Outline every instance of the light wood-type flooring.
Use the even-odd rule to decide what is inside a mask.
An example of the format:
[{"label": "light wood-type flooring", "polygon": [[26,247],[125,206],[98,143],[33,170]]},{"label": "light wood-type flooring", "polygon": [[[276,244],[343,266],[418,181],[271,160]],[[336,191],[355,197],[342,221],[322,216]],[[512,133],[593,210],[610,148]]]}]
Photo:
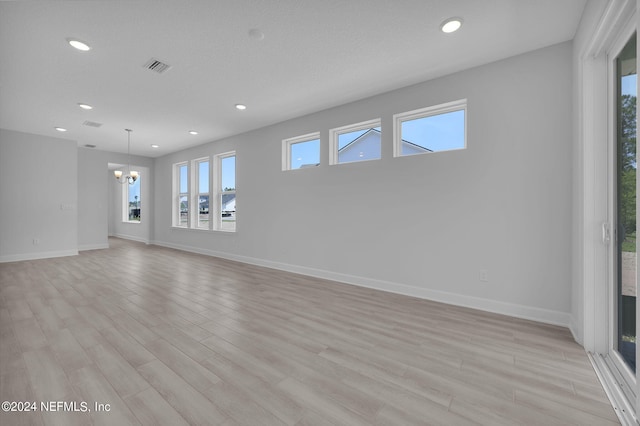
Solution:
[{"label": "light wood-type flooring", "polygon": [[[0,413],[0,424],[113,425],[402,425],[425,424],[456,425],[478,424],[491,425],[607,425],[619,423],[582,348],[574,342],[567,329],[493,314],[144,244],[111,238],[110,249],[81,252],[80,256],[0,264],[0,401],[36,401],[38,412]],[[86,402],[88,411],[41,412],[41,402],[54,405],[59,401],[74,403],[79,411]],[[109,411],[95,411],[95,403],[108,405]]]}]

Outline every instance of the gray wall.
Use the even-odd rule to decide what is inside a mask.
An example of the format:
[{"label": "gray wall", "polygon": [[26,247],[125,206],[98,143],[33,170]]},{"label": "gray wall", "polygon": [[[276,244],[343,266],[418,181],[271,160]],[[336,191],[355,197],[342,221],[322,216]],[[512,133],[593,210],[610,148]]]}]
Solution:
[{"label": "gray wall", "polygon": [[[572,107],[572,44],[568,42],[416,85],[156,159],[155,166],[154,240],[158,244],[235,259],[282,269],[564,325],[570,324],[571,301]],[[238,232],[234,234],[171,229],[171,201],[172,163],[236,149],[237,155]],[[392,158],[392,114],[464,98],[468,99],[468,149],[402,158]],[[378,117],[382,118],[382,160],[328,166],[328,129]],[[321,166],[314,168],[281,172],[281,140],[315,131],[322,132]],[[488,282],[479,281],[480,270],[488,271]]]},{"label": "gray wall", "polygon": [[0,129],[0,201],[0,262],[72,255],[77,254],[78,244],[78,190],[77,179],[78,163],[76,142],[72,141]]},{"label": "gray wall", "polygon": [[99,249],[108,247],[108,237],[107,230],[108,212],[110,208],[107,192],[107,180],[104,175],[107,168],[109,153],[86,148],[78,148],[78,198],[81,202],[78,207],[78,246],[79,250]]},{"label": "gray wall", "polygon": [[82,147],[78,149],[78,187],[80,204],[78,210],[78,250],[100,249],[108,247],[108,236],[112,235],[144,242],[148,242],[151,238],[153,218],[151,187],[153,183],[153,159],[137,156],[131,156],[132,166],[139,165],[138,170],[144,173],[141,198],[146,201],[143,206],[145,218],[140,224],[130,224],[122,223],[122,186],[115,179],[112,171],[108,170],[109,163],[126,164],[128,160],[127,154],[115,153]]}]

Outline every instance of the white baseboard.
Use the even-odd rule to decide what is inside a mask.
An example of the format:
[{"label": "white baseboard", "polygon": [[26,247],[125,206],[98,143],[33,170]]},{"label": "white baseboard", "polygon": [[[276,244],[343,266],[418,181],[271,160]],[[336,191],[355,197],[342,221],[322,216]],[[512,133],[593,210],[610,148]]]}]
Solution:
[{"label": "white baseboard", "polygon": [[569,325],[568,327],[575,341],[582,346],[584,346],[582,333],[579,333],[577,323],[575,318],[572,314],[570,317]]},{"label": "white baseboard", "polygon": [[20,254],[0,256],[0,263],[13,262],[53,258],[61,257],[74,256],[78,255],[78,250],[65,250],[61,251],[54,251],[31,253]]},{"label": "white baseboard", "polygon": [[99,249],[106,249],[110,248],[108,243],[104,243],[102,244],[93,244],[81,245],[78,247],[78,251],[98,250]]},{"label": "white baseboard", "polygon": [[249,264],[305,275],[383,291],[394,293],[465,307],[496,313],[518,318],[570,328],[571,318],[569,313],[522,305],[465,295],[418,287],[397,283],[350,275],[312,268],[244,256],[234,254],[158,241],[153,241],[149,243],[169,248],[227,259]]},{"label": "white baseboard", "polygon": [[150,240],[146,239],[140,237],[122,234],[115,234],[110,236],[118,238],[134,241],[143,243],[148,244],[150,244]]}]

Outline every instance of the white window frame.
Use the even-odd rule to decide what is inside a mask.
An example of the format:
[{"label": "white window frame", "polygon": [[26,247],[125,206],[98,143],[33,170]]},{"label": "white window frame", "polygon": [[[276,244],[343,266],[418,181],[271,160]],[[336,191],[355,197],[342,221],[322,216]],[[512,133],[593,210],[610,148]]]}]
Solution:
[{"label": "white window frame", "polygon": [[[291,149],[292,145],[299,143],[307,142],[318,139],[321,141],[320,132],[315,132],[307,134],[298,136],[292,138],[284,139],[282,142],[282,170],[285,171],[296,170],[300,169],[291,169]],[[321,155],[317,156],[320,160]]]},{"label": "white window frame", "polygon": [[[231,157],[236,157],[236,179],[237,177],[237,160],[236,151],[230,151],[220,154],[214,155],[213,160],[214,169],[212,186],[210,188],[213,200],[210,197],[210,217],[211,213],[212,200],[214,207],[214,219],[209,221],[213,223],[213,230],[232,233],[237,231],[237,210],[236,213],[236,229],[232,231],[223,229],[222,224],[222,196],[228,194],[236,194],[237,188],[237,178],[236,181],[236,188],[232,191],[224,191],[222,187],[222,160]],[[237,194],[236,196],[236,206],[237,204]]]},{"label": "white window frame", "polygon": [[[173,166],[173,171],[174,177],[173,182],[172,213],[172,226],[177,228],[186,229],[190,228],[190,220],[191,212],[187,216],[187,221],[186,225],[180,225],[180,217],[181,213],[180,206],[180,201],[182,197],[186,196],[188,204],[189,213],[192,209],[190,205],[191,201],[189,195],[191,187],[191,183],[189,178],[191,174],[191,168],[188,161],[176,163]],[[180,167],[187,166],[187,193],[180,193]]]},{"label": "white window frame", "polygon": [[394,136],[393,147],[393,153],[394,157],[404,157],[420,154],[402,154],[402,123],[406,121],[410,121],[423,118],[440,115],[457,111],[464,111],[464,146],[461,148],[457,148],[446,150],[441,150],[430,152],[426,152],[421,154],[427,154],[457,150],[467,149],[467,98],[458,100],[433,106],[418,109],[393,115],[393,132]]},{"label": "white window frame", "polygon": [[329,130],[329,165],[345,164],[363,161],[372,161],[381,159],[382,155],[382,139],[381,142],[380,158],[357,160],[341,162],[339,160],[339,136],[343,134],[363,130],[381,127],[381,118],[375,119],[353,124],[343,126]]},{"label": "white window frame", "polygon": [[[203,157],[191,161],[191,170],[194,171],[190,174],[194,177],[190,181],[193,194],[191,201],[191,205],[197,208],[190,208],[190,212],[189,215],[194,229],[209,230],[212,228],[211,212],[211,205],[212,199],[211,195],[212,191],[212,162],[210,157]],[[209,221],[207,226],[200,226],[199,215],[199,201],[201,195],[205,195],[209,196]],[[200,164],[204,162],[209,162],[209,174],[208,178],[209,190],[208,192],[200,192]]]},{"label": "white window frame", "polygon": [[[136,221],[133,220],[129,220],[129,190],[132,185],[128,183],[123,184],[122,197],[122,223],[139,224],[142,222],[142,215],[140,215],[140,220]],[[142,174],[140,172],[137,177],[140,187],[140,203],[139,205],[140,211],[142,206],[142,188],[140,179]]]}]

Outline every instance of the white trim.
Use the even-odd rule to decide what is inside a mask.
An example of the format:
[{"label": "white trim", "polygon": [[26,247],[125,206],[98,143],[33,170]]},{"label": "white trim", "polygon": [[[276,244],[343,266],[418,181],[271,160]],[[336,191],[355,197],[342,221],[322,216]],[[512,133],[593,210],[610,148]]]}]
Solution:
[{"label": "white trim", "polygon": [[[625,15],[626,23],[616,34],[607,51],[607,109],[608,131],[607,139],[608,155],[608,192],[609,220],[611,224],[611,229],[618,229],[617,216],[617,156],[618,134],[617,122],[618,118],[617,111],[617,70],[615,61],[635,31],[636,27],[635,21],[629,18],[635,18],[635,12],[631,11],[631,15]],[[608,348],[610,364],[617,369],[617,379],[625,383],[625,388],[632,391],[632,395],[627,393],[627,398],[635,399],[637,386],[635,374],[629,368],[616,349],[618,344],[618,292],[617,243],[613,237],[613,241],[608,247],[608,254],[609,264],[607,280],[607,287],[609,291],[609,316],[608,320],[609,330]]]},{"label": "white trim", "polygon": [[118,233],[113,235],[114,237],[127,240],[144,243],[147,244],[151,244],[150,240],[136,236],[127,235],[125,234]]},{"label": "white trim", "polygon": [[[222,161],[227,158],[234,157],[236,171],[235,169],[234,182],[237,177],[237,158],[236,151],[234,150],[214,155],[213,158],[213,163],[214,168],[211,192],[213,200],[210,199],[209,206],[210,222],[212,222],[212,230],[217,231],[223,231],[222,226],[222,196],[225,194],[236,194],[236,206],[237,204],[237,182],[233,191],[224,191],[222,187]],[[236,228],[232,231],[225,231],[233,233],[237,231],[237,211],[236,214]],[[213,213],[213,218],[211,218],[212,210],[212,205],[214,206]]]},{"label": "white trim", "polygon": [[[291,169],[291,146],[298,143],[307,142],[312,141],[317,139],[320,140],[320,132],[316,132],[289,138],[282,140],[282,170],[285,171],[296,170],[300,169]],[[320,153],[318,153],[318,157],[320,160]]]},{"label": "white trim", "polygon": [[587,44],[583,54],[583,60],[586,55],[593,57],[597,57],[604,53],[607,47],[612,44],[612,39],[618,35],[615,31],[627,24],[629,19],[633,15],[636,5],[636,0],[618,0],[614,1],[610,0],[607,5],[594,31],[590,40]]},{"label": "white trim", "polygon": [[[380,127],[381,129],[381,118],[366,121],[334,128],[329,130],[329,164],[332,165],[343,164],[357,162],[358,160],[340,163],[339,158],[339,144],[338,139],[341,134]],[[382,154],[382,148],[381,146],[380,157]],[[362,161],[373,160],[371,159],[367,159]]]},{"label": "white trim", "polygon": [[587,352],[588,357],[601,384],[616,414],[622,425],[637,426],[637,419],[634,413],[634,408],[629,402],[620,388],[617,380],[612,373],[611,369],[603,356],[599,354],[595,354]]},{"label": "white trim", "polygon": [[59,251],[55,251],[43,252],[20,254],[0,256],[0,263],[15,262],[21,261],[34,260],[54,258],[63,257],[74,256],[78,255],[78,250],[63,250]]},{"label": "white trim", "polygon": [[91,244],[81,245],[78,247],[78,251],[86,251],[95,250],[106,249],[110,248],[108,243],[103,243],[101,244]]},{"label": "white trim", "polygon": [[[212,162],[210,156],[203,157],[191,160],[192,176],[191,188],[194,189],[190,202],[195,208],[190,209],[189,214],[192,216],[190,221],[193,225],[193,229],[209,230],[212,226],[211,214],[212,172]],[[199,203],[201,195],[205,195],[209,197],[209,221],[206,227],[199,226],[200,221],[199,220],[200,215],[199,210]],[[209,192],[200,192],[200,164],[207,162],[209,167],[208,182]]]},{"label": "white trim", "polygon": [[453,293],[421,288],[404,284],[351,275],[324,270],[289,264],[195,247],[158,241],[153,241],[152,244],[164,247],[236,261],[248,264],[330,280],[352,285],[429,300],[465,307],[558,326],[569,327],[571,314],[564,312],[544,309]]},{"label": "white trim", "polygon": [[[402,154],[402,123],[405,121],[410,121],[427,117],[435,116],[458,111],[464,111],[464,144],[463,148],[456,148],[451,150],[467,149],[467,98],[458,100],[405,112],[399,113],[393,115],[393,156],[398,157],[407,156]],[[448,150],[440,150],[436,152],[450,151]],[[414,156],[419,154],[410,154]]]},{"label": "white trim", "polygon": [[[189,161],[183,161],[172,164],[173,171],[172,194],[172,226],[179,228],[189,228],[190,224],[191,201],[189,200],[190,180],[191,169]],[[180,206],[180,201],[181,197],[187,195],[187,207],[188,209],[187,222],[185,226],[180,226],[180,219],[181,215]],[[180,181],[181,183],[180,169],[183,165],[187,167],[187,192],[185,193],[180,192]]]}]

